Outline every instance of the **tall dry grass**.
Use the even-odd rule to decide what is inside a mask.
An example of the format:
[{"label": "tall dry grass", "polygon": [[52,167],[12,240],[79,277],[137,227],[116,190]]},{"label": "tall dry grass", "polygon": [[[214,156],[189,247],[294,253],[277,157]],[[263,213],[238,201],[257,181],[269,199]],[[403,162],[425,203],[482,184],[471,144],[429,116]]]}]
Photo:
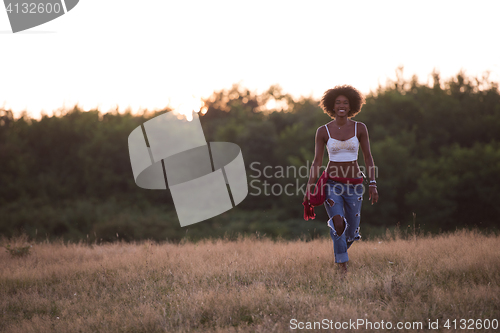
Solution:
[{"label": "tall dry grass", "polygon": [[30,256],[14,257],[6,251],[0,251],[0,332],[166,332],[211,331],[292,332],[290,321],[319,322],[325,319],[339,322],[362,319],[374,322],[420,322],[424,324],[422,331],[427,331],[428,320],[439,321],[440,331],[451,332],[442,326],[447,319],[500,319],[500,244],[498,236],[487,236],[474,232],[462,231],[451,234],[404,239],[390,238],[355,243],[349,251],[350,260],[348,277],[343,281],[333,261],[332,242],[328,239],[290,242],[251,238],[242,238],[233,242],[221,240],[179,244],[123,243],[96,245],[49,243],[33,244]]}]

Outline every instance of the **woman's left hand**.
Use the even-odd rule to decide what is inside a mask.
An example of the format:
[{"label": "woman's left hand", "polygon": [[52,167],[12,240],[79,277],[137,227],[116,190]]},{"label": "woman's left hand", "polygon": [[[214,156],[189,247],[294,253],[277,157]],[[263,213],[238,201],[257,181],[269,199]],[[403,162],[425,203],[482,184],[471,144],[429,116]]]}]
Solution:
[{"label": "woman's left hand", "polygon": [[372,202],[372,205],[377,202],[378,202],[379,197],[378,192],[376,187],[372,186],[370,186],[369,189],[369,200],[373,201]]}]

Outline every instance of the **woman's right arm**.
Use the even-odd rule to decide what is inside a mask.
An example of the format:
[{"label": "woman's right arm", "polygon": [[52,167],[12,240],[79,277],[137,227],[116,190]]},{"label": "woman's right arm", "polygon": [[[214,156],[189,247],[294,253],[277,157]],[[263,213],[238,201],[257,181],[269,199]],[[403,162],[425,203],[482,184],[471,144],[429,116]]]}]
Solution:
[{"label": "woman's right arm", "polygon": [[[320,169],[322,165],[324,151],[325,145],[325,138],[326,132],[323,125],[317,129],[315,139],[315,153],[313,162],[311,167],[305,195],[304,196],[304,201],[308,199],[307,196],[307,189],[310,189],[312,185],[316,184],[317,180],[320,175]],[[314,191],[313,189],[310,190]]]}]

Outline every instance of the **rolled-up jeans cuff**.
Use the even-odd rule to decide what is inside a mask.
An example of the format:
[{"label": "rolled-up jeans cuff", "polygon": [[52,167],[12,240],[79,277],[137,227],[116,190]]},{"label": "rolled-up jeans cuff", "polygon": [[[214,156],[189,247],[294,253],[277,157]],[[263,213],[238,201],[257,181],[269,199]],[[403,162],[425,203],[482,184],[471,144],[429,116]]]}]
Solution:
[{"label": "rolled-up jeans cuff", "polygon": [[346,251],[345,253],[337,254],[335,256],[335,263],[343,263],[349,261],[348,257],[348,253]]}]

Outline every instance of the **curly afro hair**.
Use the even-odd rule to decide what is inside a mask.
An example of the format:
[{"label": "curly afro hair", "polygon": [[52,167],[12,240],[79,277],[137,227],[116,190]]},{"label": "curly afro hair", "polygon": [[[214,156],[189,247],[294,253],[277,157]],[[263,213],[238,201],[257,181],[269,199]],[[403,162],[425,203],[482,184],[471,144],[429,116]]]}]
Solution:
[{"label": "curly afro hair", "polygon": [[332,89],[327,90],[322,97],[320,102],[320,106],[331,118],[335,119],[335,114],[334,109],[335,101],[338,96],[342,95],[348,98],[349,102],[350,109],[348,114],[348,118],[354,117],[358,113],[360,112],[363,104],[365,104],[365,99],[362,93],[361,93],[355,88],[349,85],[342,85],[340,86],[336,86]]}]

